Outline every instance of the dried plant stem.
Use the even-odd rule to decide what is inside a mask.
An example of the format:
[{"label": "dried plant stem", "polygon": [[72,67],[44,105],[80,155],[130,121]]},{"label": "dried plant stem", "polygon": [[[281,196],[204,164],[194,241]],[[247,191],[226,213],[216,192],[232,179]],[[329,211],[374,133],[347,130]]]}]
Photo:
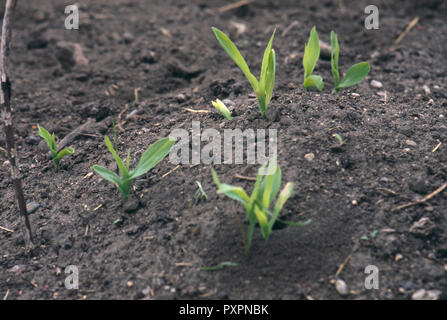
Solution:
[{"label": "dried plant stem", "polygon": [[1,89],[0,94],[2,109],[2,116],[6,141],[7,151],[9,162],[11,179],[14,186],[17,200],[20,212],[20,217],[22,221],[21,226],[26,248],[32,248],[33,244],[33,238],[30,224],[27,212],[25,199],[22,187],[21,176],[18,166],[18,162],[17,151],[15,147],[14,134],[14,129],[11,104],[11,83],[9,79],[8,64],[8,57],[9,57],[13,23],[17,0],[7,0],[5,10],[2,29],[1,49],[0,58],[0,67]]}]

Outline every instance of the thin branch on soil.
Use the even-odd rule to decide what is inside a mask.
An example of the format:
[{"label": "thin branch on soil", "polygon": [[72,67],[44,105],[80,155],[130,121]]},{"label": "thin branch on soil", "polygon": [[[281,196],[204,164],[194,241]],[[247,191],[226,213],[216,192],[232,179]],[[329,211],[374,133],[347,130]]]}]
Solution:
[{"label": "thin branch on soil", "polygon": [[336,272],[335,277],[339,277],[338,276],[342,271],[351,258],[353,253],[358,249],[358,242],[356,242],[351,252],[345,259],[341,265],[339,267]]},{"label": "thin branch on soil", "polygon": [[447,182],[440,187],[428,195],[423,198],[419,200],[415,201],[402,205],[396,207],[391,210],[393,213],[393,211],[397,211],[408,207],[424,203],[427,201],[428,201],[440,193],[445,189],[447,188]]},{"label": "thin branch on soil", "polygon": [[442,142],[439,142],[437,146],[432,150],[432,153],[436,152],[442,144]]},{"label": "thin branch on soil", "polygon": [[292,29],[300,24],[296,20],[294,21],[282,32],[281,37],[285,37],[291,30]]},{"label": "thin branch on soil", "polygon": [[340,0],[338,1],[339,9],[342,13],[345,13],[346,12],[346,8],[344,2],[344,0]]},{"label": "thin branch on soil", "polygon": [[196,110],[188,108],[184,107],[186,108],[182,108],[185,110],[192,113],[208,113],[211,111],[207,110]]},{"label": "thin branch on soil", "polygon": [[242,180],[252,181],[256,181],[257,179],[256,177],[242,176],[244,175],[235,174],[234,177]]},{"label": "thin branch on soil", "polygon": [[415,17],[408,25],[406,28],[398,37],[394,42],[393,46],[389,49],[389,51],[393,51],[397,49],[397,46],[405,37],[417,24],[419,21],[419,17]]},{"label": "thin branch on soil", "polygon": [[87,131],[91,126],[95,124],[95,122],[93,118],[88,118],[86,122],[83,124],[79,126],[65,136],[58,144],[58,151],[62,150],[64,148],[68,145],[72,143],[79,135],[83,135],[85,131]]},{"label": "thin branch on soil", "polygon": [[12,233],[15,231],[10,229],[9,229],[5,227],[0,226],[0,229],[8,232]]},{"label": "thin branch on soil", "polygon": [[10,290],[8,288],[3,298],[4,301],[7,300],[7,299],[9,295]]},{"label": "thin branch on soil", "polygon": [[173,172],[177,170],[179,167],[180,169],[180,165],[177,165],[177,166],[169,171],[163,175],[162,175],[160,179],[162,179],[169,175]]},{"label": "thin branch on soil", "polygon": [[223,13],[227,11],[235,9],[245,5],[247,5],[253,2],[255,0],[241,0],[241,1],[231,4],[224,6],[218,9],[219,13]]},{"label": "thin branch on soil", "polygon": [[18,157],[14,137],[14,128],[11,104],[11,83],[9,78],[8,63],[12,34],[12,30],[17,0],[7,0],[5,8],[2,30],[0,62],[1,93],[2,115],[4,126],[5,137],[10,168],[10,174],[12,182],[14,186],[22,222],[21,226],[26,248],[31,249],[33,246],[33,239],[31,227],[28,216],[25,199],[22,186],[21,174],[18,168]]}]

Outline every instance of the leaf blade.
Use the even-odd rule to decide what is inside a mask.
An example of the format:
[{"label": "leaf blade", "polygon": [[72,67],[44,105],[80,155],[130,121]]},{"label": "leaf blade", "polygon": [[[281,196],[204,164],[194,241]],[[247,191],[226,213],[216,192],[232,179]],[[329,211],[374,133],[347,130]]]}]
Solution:
[{"label": "leaf blade", "polygon": [[368,62],[362,62],[352,66],[347,72],[345,76],[339,85],[338,88],[345,88],[353,86],[357,84],[363,80],[368,74],[370,70],[370,66]]}]

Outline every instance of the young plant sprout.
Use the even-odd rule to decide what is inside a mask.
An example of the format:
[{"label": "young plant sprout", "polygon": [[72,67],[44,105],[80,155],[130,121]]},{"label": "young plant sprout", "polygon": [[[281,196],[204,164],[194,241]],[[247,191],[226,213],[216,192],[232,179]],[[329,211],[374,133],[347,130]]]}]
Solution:
[{"label": "young plant sprout", "polygon": [[340,89],[350,87],[355,85],[362,81],[368,74],[370,70],[370,66],[368,62],[362,62],[354,65],[346,72],[345,76],[340,83],[339,60],[339,45],[338,38],[334,31],[331,31],[331,66],[333,78],[334,78],[335,92],[338,92]]},{"label": "young plant sprout", "polygon": [[272,159],[265,173],[267,163],[262,166],[258,171],[257,179],[253,190],[250,197],[242,188],[226,184],[221,184],[216,173],[212,168],[212,174],[214,182],[218,188],[218,193],[223,194],[232,199],[241,202],[244,206],[249,223],[245,244],[245,251],[248,257],[250,250],[253,234],[256,225],[259,224],[263,238],[268,240],[271,234],[276,221],[286,224],[297,226],[305,226],[311,222],[309,220],[303,223],[298,223],[279,221],[278,217],[284,205],[292,194],[293,188],[293,183],[288,182],[279,194],[275,205],[272,211],[271,206],[277,195],[281,184],[281,172],[280,168],[276,163],[276,159]]},{"label": "young plant sprout", "polygon": [[198,181],[196,181],[198,188],[195,194],[194,199],[194,205],[197,205],[202,199],[207,201],[208,197],[203,188],[200,182]]},{"label": "young plant sprout", "polygon": [[216,101],[212,101],[212,104],[226,119],[231,120],[232,120],[232,117],[230,112],[223,102],[221,100],[217,99]]},{"label": "young plant sprout", "polygon": [[53,162],[56,169],[57,170],[61,169],[60,168],[59,161],[65,156],[74,154],[74,149],[72,148],[65,148],[60,151],[58,151],[54,133],[50,134],[47,130],[42,127],[38,125],[38,130],[40,137],[42,137],[47,144],[50,150],[51,154],[53,158]]},{"label": "young plant sprout", "polygon": [[323,89],[324,85],[322,77],[317,75],[312,74],[319,58],[320,54],[320,46],[319,39],[315,25],[310,32],[310,36],[308,42],[305,47],[305,50],[303,58],[304,78],[304,82],[303,84],[306,89],[311,89],[309,88],[316,87],[320,91]]},{"label": "young plant sprout", "polygon": [[272,47],[275,31],[274,31],[266,48],[264,53],[259,82],[251,72],[246,62],[233,42],[223,32],[218,29],[213,27],[212,29],[218,41],[230,57],[242,71],[251,85],[257,98],[261,114],[264,119],[268,107],[272,97],[275,80],[276,66],[276,59],[275,52]]},{"label": "young plant sprout", "polygon": [[106,146],[115,159],[120,175],[104,167],[96,165],[93,166],[94,171],[106,180],[115,184],[122,194],[124,200],[127,200],[129,194],[131,185],[134,179],[146,173],[150,170],[162,160],[163,160],[170,151],[175,141],[174,138],[168,137],[160,139],[149,147],[142,155],[135,169],[129,172],[130,162],[130,150],[128,150],[126,163],[119,157],[112,144],[112,143],[106,135],[104,138]]}]

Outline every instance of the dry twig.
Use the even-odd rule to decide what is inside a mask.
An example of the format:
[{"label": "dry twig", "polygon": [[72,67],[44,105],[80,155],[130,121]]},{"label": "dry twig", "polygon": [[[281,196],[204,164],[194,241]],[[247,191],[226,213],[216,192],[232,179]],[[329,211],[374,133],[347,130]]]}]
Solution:
[{"label": "dry twig", "polygon": [[445,189],[447,188],[447,182],[445,183],[437,189],[423,198],[419,200],[414,201],[403,205],[398,206],[392,209],[392,211],[396,211],[412,206],[419,204],[426,203],[424,202],[428,201],[440,193]]},{"label": "dry twig", "polygon": [[33,239],[31,227],[28,216],[24,194],[22,186],[21,174],[18,168],[18,157],[14,137],[14,128],[11,103],[11,83],[9,78],[8,63],[12,34],[12,30],[17,0],[7,0],[6,3],[2,29],[0,64],[1,92],[0,90],[2,110],[2,116],[6,141],[7,150],[10,168],[10,176],[15,189],[16,196],[22,221],[21,227],[26,247],[30,249],[33,247]]}]

